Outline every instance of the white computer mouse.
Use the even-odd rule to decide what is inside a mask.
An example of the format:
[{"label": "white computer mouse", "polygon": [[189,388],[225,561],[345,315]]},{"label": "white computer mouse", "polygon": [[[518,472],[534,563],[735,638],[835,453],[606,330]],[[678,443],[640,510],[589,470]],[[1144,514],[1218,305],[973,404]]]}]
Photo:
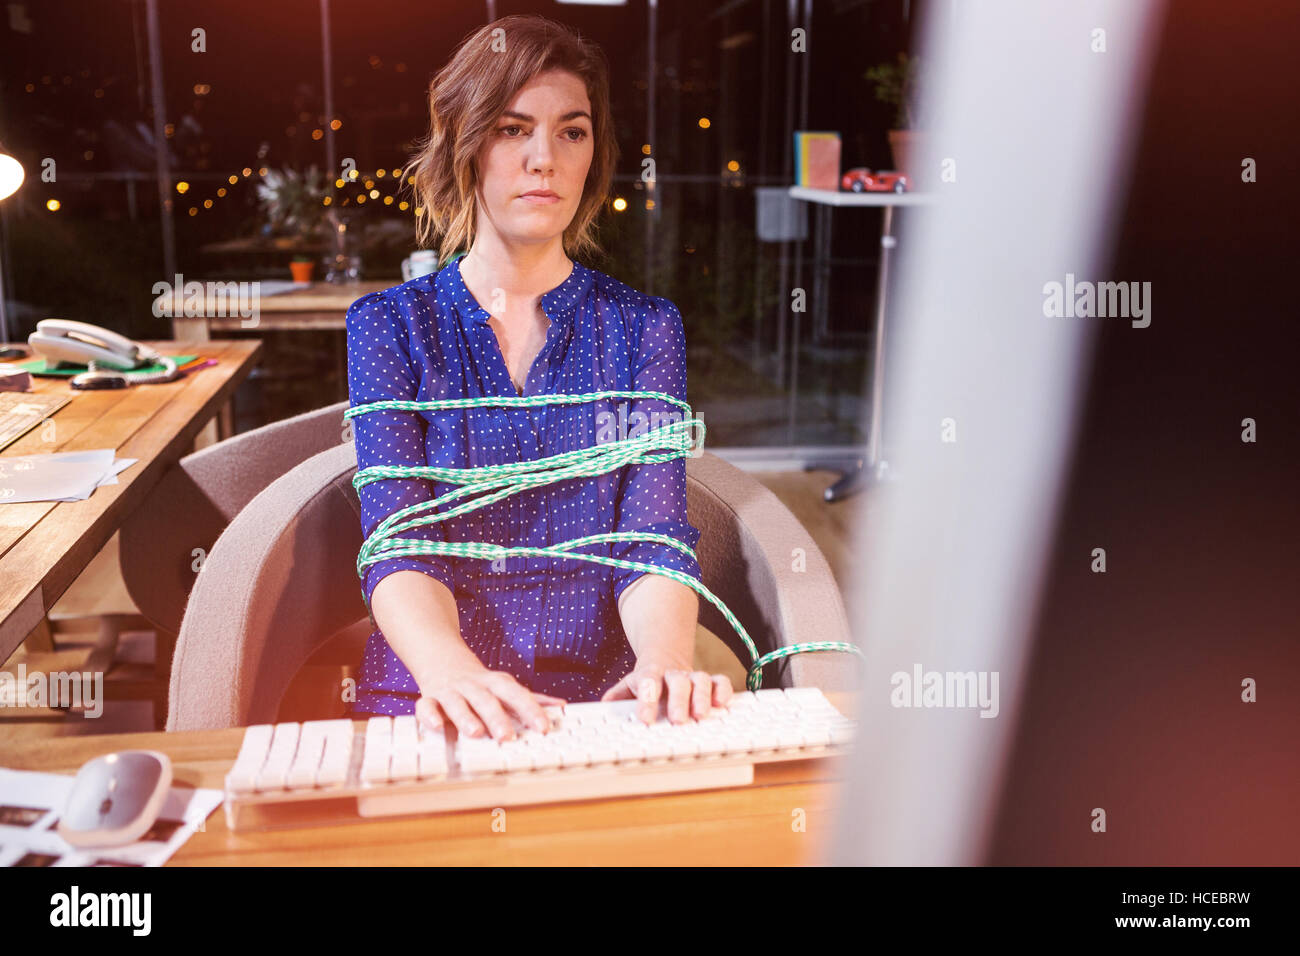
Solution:
[{"label": "white computer mouse", "polygon": [[87,762],[78,771],[57,828],[59,835],[70,845],[88,847],[120,846],[138,840],[156,821],[172,782],[172,770],[169,758],[158,751],[132,750],[108,754]]}]

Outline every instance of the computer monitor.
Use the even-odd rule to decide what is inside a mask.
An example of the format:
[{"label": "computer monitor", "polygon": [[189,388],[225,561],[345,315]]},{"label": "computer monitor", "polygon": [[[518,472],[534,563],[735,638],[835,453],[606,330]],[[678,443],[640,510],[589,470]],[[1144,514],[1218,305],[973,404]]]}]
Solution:
[{"label": "computer monitor", "polygon": [[[1141,315],[1086,318],[1075,313],[1085,284],[1111,278],[1104,271],[1118,203],[1124,195],[1161,4],[1117,0],[1057,4],[1030,0],[929,4],[919,56],[929,70],[922,113],[931,120],[918,160],[935,203],[903,212],[898,274],[888,321],[884,445],[890,476],[867,492],[876,498],[856,530],[855,634],[865,654],[865,678],[858,705],[859,735],[825,859],[841,864],[966,865],[985,862],[1010,747],[1016,733],[1039,601],[1098,322],[1141,323]],[[1139,297],[1125,297],[1130,313],[1143,307]],[[1119,290],[1105,289],[1102,300],[1118,302]]]}]

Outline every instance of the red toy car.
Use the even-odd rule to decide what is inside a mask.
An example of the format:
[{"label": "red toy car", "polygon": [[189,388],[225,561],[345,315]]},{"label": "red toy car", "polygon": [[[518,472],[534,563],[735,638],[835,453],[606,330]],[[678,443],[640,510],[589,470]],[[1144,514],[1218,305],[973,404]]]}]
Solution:
[{"label": "red toy car", "polygon": [[848,170],[843,176],[841,182],[842,190],[855,192],[874,191],[891,191],[901,194],[909,189],[910,184],[906,175],[895,171],[878,171],[873,173],[870,169],[862,167]]}]

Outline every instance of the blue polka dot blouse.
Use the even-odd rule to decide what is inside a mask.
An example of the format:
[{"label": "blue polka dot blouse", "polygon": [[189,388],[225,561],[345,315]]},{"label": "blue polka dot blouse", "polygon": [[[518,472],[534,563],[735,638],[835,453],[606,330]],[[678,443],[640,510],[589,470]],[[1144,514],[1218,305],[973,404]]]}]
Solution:
[{"label": "blue polka dot blouse", "polygon": [[[512,381],[487,312],[466,289],[457,258],[437,272],[361,298],[351,306],[346,319],[350,405],[392,399],[416,400],[628,390],[659,390],[686,402],[685,335],[680,311],[669,299],[649,296],[575,261],[568,279],[540,297],[550,327],[521,393]],[[596,700],[636,663],[617,611],[618,596],[643,573],[574,559],[515,557],[494,561],[436,555],[393,558],[368,566],[361,586],[368,607],[377,582],[397,570],[414,569],[444,582],[456,597],[462,638],[488,668],[509,672],[528,688],[572,701]],[[541,458],[637,434],[682,412],[663,400],[612,400],[528,408],[487,407],[413,412],[374,411],[352,418],[358,469],[382,464],[476,467]],[[687,521],[685,460],[628,466],[593,478],[574,479],[535,488],[447,520],[407,530],[403,537],[543,547],[586,535],[615,531],[647,531],[671,536],[695,548],[700,532]],[[361,662],[354,713],[412,714],[419,689],[378,628],[369,637]],[[456,487],[439,481],[394,478],[375,481],[360,488],[363,532],[368,537],[383,518],[414,503],[430,500]],[[699,563],[674,547],[634,541],[583,550],[672,568],[700,579]]]}]

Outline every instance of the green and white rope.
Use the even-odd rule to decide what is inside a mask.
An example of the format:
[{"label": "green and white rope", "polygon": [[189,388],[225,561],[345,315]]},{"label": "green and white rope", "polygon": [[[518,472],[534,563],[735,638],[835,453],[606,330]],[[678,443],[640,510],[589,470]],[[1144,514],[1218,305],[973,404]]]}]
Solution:
[{"label": "green and white rope", "polygon": [[[469,398],[422,401],[386,400],[358,405],[344,411],[345,420],[370,412],[387,410],[414,411],[498,406],[530,408],[553,404],[577,404],[611,398],[657,399],[681,408],[684,418],[650,429],[642,434],[531,461],[468,468],[375,465],[359,470],[352,481],[357,490],[374,481],[393,478],[412,478],[438,481],[459,486],[435,499],[398,510],[381,522],[361,546],[357,561],[357,573],[362,579],[368,566],[391,558],[426,555],[476,558],[491,561],[512,557],[541,557],[584,560],[614,567],[663,575],[688,586],[713,604],[737,633],[754,660],[747,673],[747,688],[760,689],[764,665],[801,653],[823,651],[861,653],[855,645],[844,642],[820,641],[787,645],[762,655],[740,621],[707,587],[689,575],[672,568],[575,551],[583,546],[619,542],[649,542],[673,547],[696,560],[695,550],[673,537],[647,532],[616,532],[591,535],[544,547],[505,546],[482,542],[433,541],[395,537],[408,529],[449,519],[526,490],[564,480],[602,475],[629,465],[666,462],[691,455],[703,442],[705,422],[694,417],[690,405],[663,392],[609,390],[587,393]],[[419,514],[448,506],[448,510],[424,515]]]}]

